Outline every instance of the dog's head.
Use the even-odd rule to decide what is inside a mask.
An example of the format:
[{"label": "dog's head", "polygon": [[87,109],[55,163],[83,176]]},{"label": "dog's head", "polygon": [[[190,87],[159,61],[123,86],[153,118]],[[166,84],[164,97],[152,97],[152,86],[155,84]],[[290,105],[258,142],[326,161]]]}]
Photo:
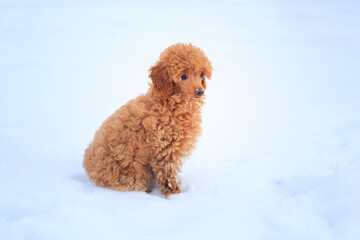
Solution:
[{"label": "dog's head", "polygon": [[174,94],[180,94],[183,96],[193,98],[200,98],[206,89],[206,78],[211,80],[211,74],[213,69],[210,62],[202,50],[192,45],[191,43],[187,44],[178,43],[169,47],[161,53],[159,61],[155,65],[151,67],[149,76],[152,80],[155,91],[160,94],[161,97],[168,98]]}]

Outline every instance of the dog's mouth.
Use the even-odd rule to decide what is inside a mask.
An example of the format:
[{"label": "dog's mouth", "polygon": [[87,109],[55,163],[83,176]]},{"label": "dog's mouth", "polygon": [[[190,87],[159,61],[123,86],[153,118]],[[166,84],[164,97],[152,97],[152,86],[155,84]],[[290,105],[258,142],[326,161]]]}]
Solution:
[{"label": "dog's mouth", "polygon": [[191,98],[197,99],[201,98],[206,95],[197,96],[199,95],[193,95],[193,97]]}]

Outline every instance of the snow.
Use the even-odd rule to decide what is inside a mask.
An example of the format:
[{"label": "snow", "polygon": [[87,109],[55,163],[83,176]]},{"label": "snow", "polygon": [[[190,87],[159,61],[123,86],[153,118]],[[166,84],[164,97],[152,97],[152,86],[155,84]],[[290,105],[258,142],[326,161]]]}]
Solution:
[{"label": "snow", "polygon": [[[356,1],[194,1],[169,2],[69,1],[19,0],[0,3],[0,179],[0,239],[277,239],[360,239],[360,70],[359,66],[360,44],[360,3]],[[203,114],[203,133],[196,150],[186,162],[182,174],[182,193],[164,199],[157,188],[150,195],[142,192],[118,192],[100,188],[90,183],[82,167],[82,157],[84,150],[103,120],[124,103],[147,90],[148,70],[165,47],[177,42],[191,42],[205,51],[215,68],[212,80],[208,82],[207,101]]]}]

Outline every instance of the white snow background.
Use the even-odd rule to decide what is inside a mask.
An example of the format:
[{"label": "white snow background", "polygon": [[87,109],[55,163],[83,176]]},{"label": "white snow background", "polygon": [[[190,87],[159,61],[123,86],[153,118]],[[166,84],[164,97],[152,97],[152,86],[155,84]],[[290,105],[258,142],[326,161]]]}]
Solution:
[{"label": "white snow background", "polygon": [[[287,239],[342,239],[360,240],[360,1],[133,1],[22,1],[0,0],[0,239]],[[119,192],[100,188],[89,182],[82,165],[82,156],[87,145],[102,122],[119,107],[148,89],[148,70],[165,48],[177,42],[190,42],[203,49],[213,64],[215,71],[206,91],[207,103],[203,111],[203,133],[196,150],[186,162],[181,175],[183,182],[181,194],[164,199],[157,188],[150,195],[142,192]]]}]

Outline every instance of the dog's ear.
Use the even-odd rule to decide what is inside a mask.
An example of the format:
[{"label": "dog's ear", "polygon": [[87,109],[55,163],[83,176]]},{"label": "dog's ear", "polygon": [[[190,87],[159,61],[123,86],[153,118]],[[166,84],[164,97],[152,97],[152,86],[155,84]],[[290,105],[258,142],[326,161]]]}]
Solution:
[{"label": "dog's ear", "polygon": [[202,81],[202,85],[205,90],[207,89],[207,82],[206,81],[208,80],[205,79],[203,80]]},{"label": "dog's ear", "polygon": [[163,62],[159,61],[156,64],[150,68],[149,72],[150,72],[149,76],[153,82],[154,88],[163,98],[168,98],[173,94],[174,88],[174,84],[172,80],[169,75],[168,70],[166,66]]}]

